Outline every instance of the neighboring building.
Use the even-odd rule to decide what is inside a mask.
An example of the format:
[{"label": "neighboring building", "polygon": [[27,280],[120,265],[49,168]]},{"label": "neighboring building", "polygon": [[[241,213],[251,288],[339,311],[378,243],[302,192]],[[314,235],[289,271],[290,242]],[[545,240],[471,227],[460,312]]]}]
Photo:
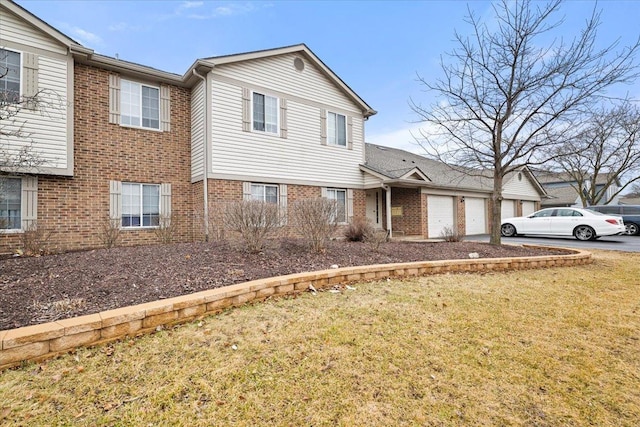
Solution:
[{"label": "neighboring building", "polygon": [[[570,174],[563,172],[533,171],[536,177],[550,197],[542,201],[542,207],[582,207],[582,202],[577,189],[578,185],[575,179]],[[606,192],[605,196],[598,204],[602,205],[609,204],[618,204],[620,197],[619,195],[613,196],[620,188],[620,181],[616,178],[613,185],[610,185]],[[601,175],[596,178],[596,188],[602,188],[609,178],[607,175]]]},{"label": "neighboring building", "polygon": [[[96,54],[74,41],[9,0],[0,0],[0,63],[12,71],[0,80],[0,92],[22,97],[49,96],[57,108],[49,112],[25,107],[16,118],[31,138],[0,137],[1,150],[17,152],[28,143],[44,162],[37,168],[4,171],[1,184],[0,215],[3,226],[0,253],[17,248],[24,231],[35,226],[53,232],[50,243],[57,251],[100,246],[101,234],[110,219],[121,227],[121,244],[129,245],[159,242],[155,231],[163,220],[174,224],[176,242],[203,238],[203,230],[215,229],[221,203],[251,198],[288,206],[297,199],[325,195],[344,207],[344,222],[365,214],[364,183],[359,167],[364,158],[364,121],[375,112],[304,45],[197,60],[183,76]],[[206,218],[211,218],[214,227],[203,227]]]},{"label": "neighboring building", "polygon": [[[469,169],[457,170],[445,164],[403,150],[367,143],[366,160],[360,169],[365,173],[366,205],[366,215],[376,226],[389,230],[394,234],[418,235],[430,238],[439,238],[447,228],[464,236],[489,233],[490,215],[489,201],[494,182],[488,175]],[[528,168],[524,167],[504,177],[501,217],[526,215],[539,209],[541,200],[547,195]]]}]

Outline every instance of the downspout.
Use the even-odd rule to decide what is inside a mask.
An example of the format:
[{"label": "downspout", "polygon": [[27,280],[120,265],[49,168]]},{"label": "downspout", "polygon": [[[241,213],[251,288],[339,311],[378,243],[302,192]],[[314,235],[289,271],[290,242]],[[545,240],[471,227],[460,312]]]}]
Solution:
[{"label": "downspout", "polygon": [[203,173],[203,222],[205,238],[205,242],[209,242],[209,220],[208,197],[208,168],[210,144],[210,116],[209,111],[211,91],[208,82],[208,73],[204,76],[198,73],[194,67],[193,74],[203,81],[205,94],[204,99],[205,104],[203,109],[205,117],[204,119],[203,142],[204,146]]},{"label": "downspout", "polygon": [[391,187],[388,185],[384,185],[383,183],[382,187],[385,191],[386,201],[386,223],[388,233],[388,237],[391,238],[393,237],[392,229],[391,210]]}]

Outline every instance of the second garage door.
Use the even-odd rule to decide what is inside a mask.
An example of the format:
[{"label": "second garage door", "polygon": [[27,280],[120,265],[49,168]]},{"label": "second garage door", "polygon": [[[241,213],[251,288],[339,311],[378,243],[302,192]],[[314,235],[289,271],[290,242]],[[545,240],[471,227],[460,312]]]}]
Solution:
[{"label": "second garage door", "polygon": [[515,217],[515,201],[513,200],[504,200],[502,201],[501,210],[501,218],[503,219],[508,218]]},{"label": "second garage door", "polygon": [[429,195],[427,199],[428,207],[428,234],[429,238],[440,238],[445,228],[455,230],[454,211],[454,201],[453,197],[447,196],[433,196]]},{"label": "second garage door", "polygon": [[479,198],[473,198],[467,197],[464,202],[465,206],[465,235],[474,235],[486,233],[486,218],[485,199]]},{"label": "second garage door", "polygon": [[523,216],[527,216],[535,212],[535,202],[529,201],[523,201],[522,206],[522,214]]}]

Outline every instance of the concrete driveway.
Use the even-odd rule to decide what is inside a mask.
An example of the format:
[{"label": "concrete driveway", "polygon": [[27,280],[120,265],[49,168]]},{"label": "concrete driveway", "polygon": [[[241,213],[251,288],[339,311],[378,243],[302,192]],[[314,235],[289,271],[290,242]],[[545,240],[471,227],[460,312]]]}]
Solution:
[{"label": "concrete driveway", "polygon": [[[502,243],[529,244],[537,244],[551,246],[566,247],[584,249],[594,249],[613,250],[631,252],[640,252],[640,236],[630,236],[624,235],[622,236],[614,236],[602,237],[595,241],[579,241],[572,237],[540,237],[536,236],[512,237],[508,238],[502,237]],[[489,235],[465,236],[466,241],[476,241],[489,242]]]}]

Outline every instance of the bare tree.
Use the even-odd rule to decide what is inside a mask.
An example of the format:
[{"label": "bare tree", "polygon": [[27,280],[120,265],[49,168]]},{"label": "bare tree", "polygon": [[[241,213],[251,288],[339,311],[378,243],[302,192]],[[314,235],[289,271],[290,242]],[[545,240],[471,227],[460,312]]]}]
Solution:
[{"label": "bare tree", "polygon": [[[594,108],[586,118],[585,124],[576,128],[575,134],[569,134],[569,139],[559,144],[555,152],[555,164],[573,180],[572,185],[576,190],[584,207],[608,202],[634,183],[640,181],[640,110],[630,102],[626,101],[609,109],[605,107]],[[624,184],[618,185],[624,176]]]},{"label": "bare tree", "polygon": [[580,33],[569,41],[554,37],[554,30],[561,28],[562,20],[554,18],[560,8],[561,0],[542,3],[530,0],[514,1],[503,0],[494,6],[494,21],[482,21],[470,10],[466,21],[471,27],[471,36],[455,33],[456,48],[440,61],[444,76],[432,83],[419,76],[419,82],[436,95],[438,102],[427,107],[411,100],[412,109],[427,126],[423,129],[420,142],[430,156],[449,164],[458,164],[468,173],[470,169],[492,173],[493,185],[491,200],[491,243],[500,244],[500,232],[503,178],[517,167],[540,164],[547,160],[543,155],[554,142],[545,137],[545,129],[568,129],[586,104],[591,103],[613,84],[631,82],[639,75],[635,57],[640,47],[640,39],[631,46],[619,48],[619,41],[599,50],[596,38],[601,13],[594,10]]}]

